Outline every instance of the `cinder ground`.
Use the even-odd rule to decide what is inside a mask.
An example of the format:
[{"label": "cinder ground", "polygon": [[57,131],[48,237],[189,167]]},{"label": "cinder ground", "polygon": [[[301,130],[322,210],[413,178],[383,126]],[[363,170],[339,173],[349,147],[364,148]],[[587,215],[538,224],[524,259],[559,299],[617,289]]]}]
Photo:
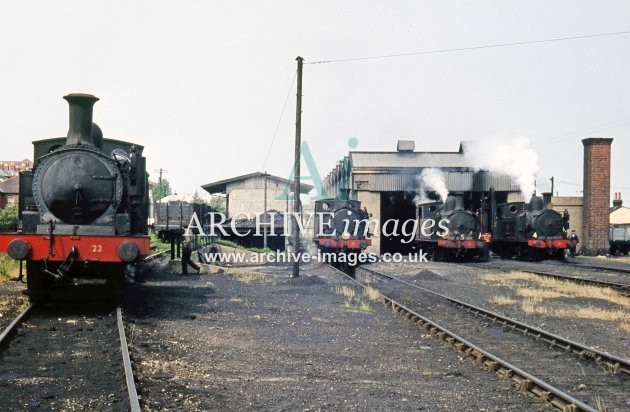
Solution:
[{"label": "cinder ground", "polygon": [[148,278],[146,283],[134,286],[129,296],[132,348],[142,405],[145,410],[392,410],[533,410],[546,409],[533,398],[513,390],[509,384],[461,359],[459,355],[381,304],[359,296],[351,297],[343,296],[352,285],[327,267],[311,265],[304,268],[299,279],[289,279],[289,268],[267,266],[256,270],[266,275],[249,273],[255,269],[226,269],[229,273],[181,276],[172,272],[167,266]]},{"label": "cinder ground", "polygon": [[[590,288],[569,282],[573,290],[566,290],[563,282],[551,281],[531,275],[527,276],[518,275],[520,270],[546,270],[553,269],[554,273],[570,276],[587,275],[588,271],[571,265],[501,261],[502,265],[514,267],[513,271],[492,269],[483,264],[472,263],[465,265],[454,263],[432,261],[427,263],[380,263],[367,266],[375,270],[399,276],[406,280],[432,290],[494,311],[594,348],[630,360],[630,298],[611,291],[602,293],[594,291],[590,297]],[[607,280],[620,283],[627,283],[630,275],[612,273]]]}]

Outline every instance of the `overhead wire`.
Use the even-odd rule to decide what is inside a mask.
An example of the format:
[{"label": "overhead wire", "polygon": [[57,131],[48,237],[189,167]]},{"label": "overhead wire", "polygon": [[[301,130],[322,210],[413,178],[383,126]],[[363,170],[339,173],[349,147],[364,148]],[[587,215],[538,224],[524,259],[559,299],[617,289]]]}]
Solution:
[{"label": "overhead wire", "polygon": [[562,134],[547,138],[536,139],[531,141],[531,146],[537,147],[568,140],[575,137],[575,135],[583,134],[583,133],[595,131],[611,127],[621,126],[625,124],[630,122],[630,118],[626,118],[603,124],[575,131]]},{"label": "overhead wire", "polygon": [[414,52],[390,54],[372,56],[368,56],[345,58],[324,60],[304,62],[304,64],[324,64],[344,62],[360,61],[393,58],[414,56],[431,54],[457,52],[483,49],[507,47],[554,42],[576,40],[581,39],[601,37],[626,35],[630,34],[630,30],[625,31],[602,33],[564,37],[544,39],[526,41],[492,44],[454,48],[430,50]]},{"label": "overhead wire", "polygon": [[[261,170],[265,174],[265,170],[268,159],[274,143],[276,139],[287,105],[297,77],[297,69],[294,74],[293,78],[283,105],[280,116],[277,122],[276,127],[264,159]],[[254,200],[255,194],[262,184],[260,179],[255,189],[252,193],[247,211],[249,213]]]}]

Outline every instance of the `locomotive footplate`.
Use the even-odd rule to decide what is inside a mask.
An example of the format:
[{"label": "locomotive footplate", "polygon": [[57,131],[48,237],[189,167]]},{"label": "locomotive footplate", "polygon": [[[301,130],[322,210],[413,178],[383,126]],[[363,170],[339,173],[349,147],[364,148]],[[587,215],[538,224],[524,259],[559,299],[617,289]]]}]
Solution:
[{"label": "locomotive footplate", "polygon": [[440,239],[437,243],[439,247],[451,249],[482,249],[486,247],[486,243],[484,241],[468,240],[448,240]]},{"label": "locomotive footplate", "polygon": [[131,262],[140,257],[148,256],[150,249],[150,239],[146,236],[118,236],[114,237],[65,235],[55,234],[53,238],[48,235],[36,234],[6,233],[0,235],[0,252],[7,253],[15,260],[45,260],[51,262],[64,262],[74,248],[77,252],[73,253],[75,261],[118,262]]},{"label": "locomotive footplate", "polygon": [[541,249],[568,249],[571,243],[576,244],[576,242],[565,239],[557,239],[553,240],[549,239],[528,239],[528,246],[531,247]]},{"label": "locomotive footplate", "polygon": [[360,249],[365,249],[366,247],[371,245],[371,239],[350,239],[346,240],[342,239],[326,238],[320,238],[316,239],[319,246],[322,246],[328,248],[333,248]]}]

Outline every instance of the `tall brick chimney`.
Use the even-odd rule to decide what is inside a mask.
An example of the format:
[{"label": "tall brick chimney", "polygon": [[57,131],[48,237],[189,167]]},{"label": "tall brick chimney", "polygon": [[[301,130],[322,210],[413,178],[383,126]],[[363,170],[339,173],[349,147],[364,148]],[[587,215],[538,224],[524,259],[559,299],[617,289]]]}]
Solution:
[{"label": "tall brick chimney", "polygon": [[599,254],[606,254],[609,247],[608,241],[609,227],[610,187],[610,158],[612,139],[602,138],[589,138],[581,140],[584,146],[583,211],[582,245],[582,251],[585,255],[592,256]]}]

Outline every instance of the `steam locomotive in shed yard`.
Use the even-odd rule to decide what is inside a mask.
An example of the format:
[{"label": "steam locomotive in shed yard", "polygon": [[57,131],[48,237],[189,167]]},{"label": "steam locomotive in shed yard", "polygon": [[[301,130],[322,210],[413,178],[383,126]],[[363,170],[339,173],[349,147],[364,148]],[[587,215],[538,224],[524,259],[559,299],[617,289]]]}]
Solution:
[{"label": "steam locomotive in shed yard", "polygon": [[333,254],[336,259],[334,263],[340,263],[346,266],[353,266],[357,262],[349,255],[360,253],[371,244],[367,227],[369,215],[367,211],[361,208],[361,202],[356,200],[325,199],[315,201],[314,208],[314,242],[320,252]]},{"label": "steam locomotive in shed yard", "polygon": [[143,146],[128,142],[104,138],[101,129],[92,122],[93,106],[99,99],[89,94],[69,94],[63,98],[69,103],[69,130],[66,137],[34,141],[34,170],[20,173],[19,214],[19,225],[17,233],[0,233],[0,252],[5,252],[14,259],[26,262],[27,282],[30,298],[36,302],[48,297],[55,284],[71,284],[74,278],[102,278],[115,285],[123,285],[125,274],[133,275],[137,263],[149,254],[149,238],[147,234],[147,222],[149,209],[148,182],[145,159],[142,155]]},{"label": "steam locomotive in shed yard", "polygon": [[538,196],[532,196],[529,203],[521,202],[511,202],[496,204],[494,197],[494,191],[490,190],[489,197],[484,207],[484,221],[483,234],[491,237],[490,247],[493,252],[504,258],[513,258],[537,260],[548,258],[563,260],[567,249],[571,246],[575,246],[576,241],[567,238],[567,231],[569,227],[569,215],[567,211],[561,213],[545,207],[551,199],[544,199]]},{"label": "steam locomotive in shed yard", "polygon": [[416,216],[418,222],[415,240],[416,245],[435,260],[459,260],[469,258],[479,258],[486,259],[490,256],[486,238],[481,237],[479,215],[463,208],[463,198],[456,196],[448,196],[444,202],[437,201],[418,205]]}]

